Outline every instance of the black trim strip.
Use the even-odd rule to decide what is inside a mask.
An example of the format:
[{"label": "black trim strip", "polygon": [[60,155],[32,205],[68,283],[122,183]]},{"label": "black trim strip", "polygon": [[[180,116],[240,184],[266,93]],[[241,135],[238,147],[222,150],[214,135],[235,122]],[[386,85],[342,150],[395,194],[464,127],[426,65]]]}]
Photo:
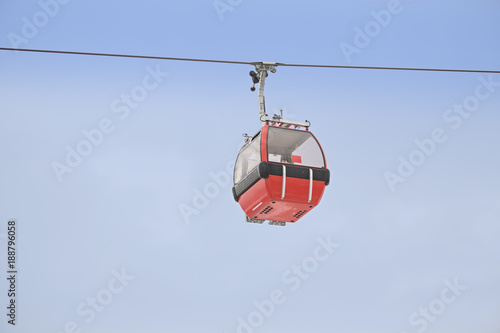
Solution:
[{"label": "black trim strip", "polygon": [[[269,163],[269,175],[283,176],[283,169],[282,165],[286,165],[286,176],[289,177],[303,179],[309,179],[309,169],[311,169],[307,167],[293,166],[295,165],[277,164]],[[327,169],[320,170],[311,168],[312,169],[313,171],[313,180],[324,181],[326,186],[330,185],[329,184],[330,178],[330,171]]]},{"label": "black trim strip", "polygon": [[[267,179],[271,175],[283,176],[283,164],[276,164],[263,161],[236,185],[232,187],[233,196],[236,202],[238,202],[239,197],[243,194],[259,180],[262,179]],[[309,168],[290,165],[286,165],[286,176],[289,177],[309,180]],[[326,169],[321,170],[313,169],[313,180],[324,181],[326,186],[328,186],[330,181],[330,171]]]}]

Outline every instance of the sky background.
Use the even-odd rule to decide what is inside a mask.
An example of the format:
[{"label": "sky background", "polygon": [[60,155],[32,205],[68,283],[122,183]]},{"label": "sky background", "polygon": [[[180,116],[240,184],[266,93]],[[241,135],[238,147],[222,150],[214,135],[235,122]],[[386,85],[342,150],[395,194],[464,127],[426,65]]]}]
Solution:
[{"label": "sky background", "polygon": [[[312,121],[311,130],[322,144],[333,177],[320,205],[296,223],[282,227],[244,223],[244,214],[232,196],[227,165],[235,161],[244,134],[259,131],[257,94],[251,92],[250,66],[129,59],[0,51],[0,233],[2,270],[6,276],[6,222],[14,217],[18,222],[18,303],[16,327],[11,326],[2,312],[1,332],[202,332],[433,333],[500,333],[500,210],[499,143],[500,75],[481,74],[377,71],[278,67],[265,83],[268,113],[283,109],[287,118]],[[393,66],[500,70],[499,0],[461,1],[400,0],[398,12],[349,58],[345,56],[340,45],[356,45],[356,29],[376,26],[372,12],[388,11],[392,1],[262,1],[221,1],[232,8],[219,16],[212,0],[176,1],[70,1],[66,3],[1,0],[0,5],[0,47],[9,47],[251,61],[344,65]],[[428,140],[439,127],[447,139],[392,190],[385,178],[387,172],[397,174],[400,160],[419,155],[415,140]],[[113,129],[60,181],[53,168],[54,162],[66,164],[67,148],[75,150],[86,138],[83,133],[97,128],[107,118]],[[489,94],[461,124],[444,119],[453,105],[473,100],[477,89],[488,92],[482,81],[495,81]],[[122,96],[140,91],[145,79],[153,88],[132,109],[121,102]],[[281,291],[284,300],[265,316],[254,303],[269,304],[273,290]],[[339,245],[321,262],[313,257],[322,241],[329,239]],[[0,279],[1,308],[6,312],[8,281]],[[307,279],[291,271],[306,264]],[[157,83],[149,76],[151,71],[163,72]],[[424,308],[431,308],[432,321],[420,314]],[[115,277],[125,272],[128,280],[121,284]],[[464,286],[450,294],[449,283]],[[95,311],[88,303],[93,298],[99,302]],[[204,201],[199,198],[209,187],[210,196]],[[301,282],[297,290],[287,277]],[[446,304],[441,295],[456,296]]]}]

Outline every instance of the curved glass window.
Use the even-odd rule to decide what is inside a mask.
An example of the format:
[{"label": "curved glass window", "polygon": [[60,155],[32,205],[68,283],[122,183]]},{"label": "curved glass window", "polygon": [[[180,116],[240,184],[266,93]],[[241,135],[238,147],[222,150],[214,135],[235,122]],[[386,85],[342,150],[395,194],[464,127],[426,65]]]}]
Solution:
[{"label": "curved glass window", "polygon": [[261,161],[261,153],[260,149],[261,137],[260,133],[253,138],[251,143],[242,148],[239,154],[235,165],[234,178],[234,184],[236,184],[240,181],[256,167]]},{"label": "curved glass window", "polygon": [[319,168],[325,168],[325,163],[323,153],[319,144],[311,132],[273,127],[269,127],[267,140],[268,158],[268,162],[273,162],[304,166]]}]

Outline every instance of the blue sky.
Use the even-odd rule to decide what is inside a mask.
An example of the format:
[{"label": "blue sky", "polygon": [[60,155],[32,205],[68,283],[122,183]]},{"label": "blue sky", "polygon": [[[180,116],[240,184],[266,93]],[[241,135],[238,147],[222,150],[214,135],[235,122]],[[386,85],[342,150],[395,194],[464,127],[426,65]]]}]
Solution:
[{"label": "blue sky", "polygon": [[[311,129],[324,148],[332,179],[320,205],[297,223],[281,227],[245,223],[243,213],[232,197],[228,167],[236,158],[243,134],[259,131],[257,95],[250,92],[249,66],[42,54],[0,51],[0,151],[3,171],[0,175],[0,241],[4,250],[7,219],[16,218],[19,226],[17,328],[1,319],[2,332],[246,332],[441,333],[496,332],[500,330],[499,244],[500,226],[499,131],[500,75],[480,74],[376,71],[278,67],[266,83],[267,110],[271,113],[283,108],[290,119],[312,121]],[[418,67],[500,70],[498,1],[238,1],[220,0],[217,8],[232,8],[219,15],[212,0],[118,2],[114,1],[1,1],[0,6],[0,46],[10,47],[136,54],[197,58],[319,64]],[[68,166],[68,152],[80,149],[85,154]],[[6,279],[0,284],[1,304],[8,304]],[[72,171],[57,174],[53,168],[56,162]],[[341,45],[355,47],[358,51],[347,56]]]}]

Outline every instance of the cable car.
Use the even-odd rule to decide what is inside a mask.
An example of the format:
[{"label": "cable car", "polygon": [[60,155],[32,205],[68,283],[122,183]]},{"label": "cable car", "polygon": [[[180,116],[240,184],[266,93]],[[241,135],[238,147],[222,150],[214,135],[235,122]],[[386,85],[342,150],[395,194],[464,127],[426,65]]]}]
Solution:
[{"label": "cable car", "polygon": [[262,223],[267,219],[271,225],[279,225],[284,226],[287,222],[294,223],[318,205],[323,195],[325,188],[330,183],[330,173],[327,166],[324,152],[318,140],[309,130],[310,123],[284,120],[282,116],[276,115],[270,117],[265,114],[264,98],[263,93],[264,82],[268,69],[275,70],[274,66],[264,64],[256,67],[259,73],[250,72],[254,82],[253,91],[256,83],[260,83],[259,92],[260,117],[263,127],[253,137],[245,136],[245,144],[241,149],[236,160],[234,171],[234,185],[232,189],[234,198],[238,202],[245,213],[247,222]]}]

